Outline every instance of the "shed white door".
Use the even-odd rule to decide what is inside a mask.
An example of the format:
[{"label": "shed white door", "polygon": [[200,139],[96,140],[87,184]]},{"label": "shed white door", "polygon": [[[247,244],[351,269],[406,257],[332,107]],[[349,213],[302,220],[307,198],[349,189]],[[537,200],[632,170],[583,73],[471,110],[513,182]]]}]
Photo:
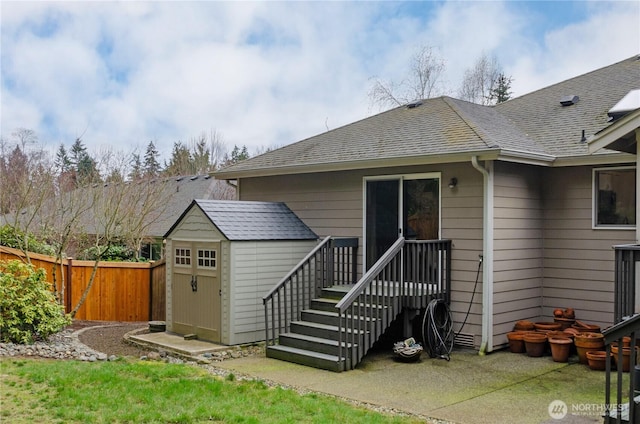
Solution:
[{"label": "shed white door", "polygon": [[172,298],[173,322],[173,330],[180,334],[196,334],[198,338],[216,342],[220,341],[221,304],[220,269],[220,243],[208,243],[174,242],[173,257]]}]

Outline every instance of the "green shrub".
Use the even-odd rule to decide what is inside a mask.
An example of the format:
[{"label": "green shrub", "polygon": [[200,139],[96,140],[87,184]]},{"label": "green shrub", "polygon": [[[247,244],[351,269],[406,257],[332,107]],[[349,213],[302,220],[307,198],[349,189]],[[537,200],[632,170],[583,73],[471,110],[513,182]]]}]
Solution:
[{"label": "green shrub", "polygon": [[55,251],[54,247],[39,241],[31,234],[27,234],[26,238],[23,231],[10,225],[0,226],[0,245],[22,250],[23,248],[28,251],[52,256],[55,255]]},{"label": "green shrub", "polygon": [[50,335],[58,332],[71,322],[71,318],[64,313],[64,308],[56,300],[46,279],[45,271],[41,268],[36,270],[32,265],[16,260],[0,261],[0,338],[3,342],[26,343],[31,343],[39,339],[45,339]]}]

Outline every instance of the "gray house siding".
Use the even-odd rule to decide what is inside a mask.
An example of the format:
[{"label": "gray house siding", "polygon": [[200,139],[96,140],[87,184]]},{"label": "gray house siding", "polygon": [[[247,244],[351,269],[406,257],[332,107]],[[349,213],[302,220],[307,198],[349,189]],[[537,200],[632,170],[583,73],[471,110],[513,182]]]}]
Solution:
[{"label": "gray house siding", "polygon": [[575,309],[577,319],[606,326],[613,324],[614,254],[612,245],[635,243],[635,229],[624,230],[592,229],[592,205],[593,199],[592,176],[592,167],[583,167],[546,169],[544,208],[544,252],[543,315],[547,320],[552,317],[554,308],[571,307]]},{"label": "gray house siding", "polygon": [[[479,256],[482,251],[483,182],[481,174],[468,163],[455,163],[443,165],[358,170],[343,172],[301,174],[293,176],[271,176],[256,178],[242,178],[239,187],[239,200],[282,201],[315,232],[322,237],[329,235],[339,237],[358,237],[360,241],[360,270],[362,270],[363,234],[363,186],[365,177],[385,175],[401,175],[440,172],[442,180],[441,230],[442,238],[453,240],[452,265],[452,300],[451,307],[456,331],[464,318],[472,298]],[[475,347],[480,347],[482,300],[480,282],[474,298],[469,318],[463,332]],[[453,177],[458,178],[458,186],[452,190],[448,188],[448,181]]]},{"label": "gray house siding", "polygon": [[[517,320],[553,320],[553,308],[575,308],[578,319],[606,326],[612,324],[614,259],[612,245],[634,242],[635,230],[592,230],[592,167],[547,168],[507,162],[495,162],[494,167],[494,280],[493,327],[495,348],[506,344],[506,334]],[[362,251],[363,181],[365,176],[396,175],[441,172],[442,180],[442,238],[453,240],[452,265],[452,297],[451,308],[456,330],[464,319],[473,296],[470,314],[461,338],[479,348],[481,340],[482,300],[482,275],[473,295],[478,266],[478,255],[482,253],[483,197],[483,176],[466,162],[440,165],[266,177],[241,179],[239,194],[241,200],[283,201],[309,226],[320,235],[359,237]],[[446,186],[451,177],[458,178],[458,185],[453,191]]]},{"label": "gray house siding", "polygon": [[494,289],[493,306],[494,312],[493,321],[494,345],[498,346],[506,343],[506,333],[512,330],[515,321],[524,319],[538,321],[542,312],[543,214],[541,207],[541,195],[540,168],[521,164],[499,162],[495,164],[494,195]]}]

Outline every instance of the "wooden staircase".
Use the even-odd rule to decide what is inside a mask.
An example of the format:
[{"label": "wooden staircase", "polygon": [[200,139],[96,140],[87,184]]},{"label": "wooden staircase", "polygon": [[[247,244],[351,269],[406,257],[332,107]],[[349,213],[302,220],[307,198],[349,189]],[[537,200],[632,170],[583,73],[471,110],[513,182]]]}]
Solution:
[{"label": "wooden staircase", "polygon": [[432,298],[440,298],[448,302],[450,290],[451,240],[407,241],[401,237],[359,279],[357,273],[357,239],[336,239],[328,236],[263,297],[265,316],[266,355],[269,357],[337,372],[353,369],[405,308],[416,310],[424,309]]},{"label": "wooden staircase", "polygon": [[[320,297],[311,300],[310,308],[302,311],[300,320],[291,322],[290,331],[279,335],[279,344],[266,347],[266,357],[273,358],[332,371],[339,372],[352,368],[350,361],[352,349],[358,348],[358,344],[344,341],[339,342],[339,315],[335,305],[352,289],[352,285],[342,285],[322,289]],[[376,318],[355,317],[359,320],[375,321],[383,314],[387,307],[373,304],[367,306],[376,310]],[[362,339],[369,333],[365,330],[354,330],[359,332],[355,338]],[[341,360],[339,348],[340,344],[343,348]]]}]

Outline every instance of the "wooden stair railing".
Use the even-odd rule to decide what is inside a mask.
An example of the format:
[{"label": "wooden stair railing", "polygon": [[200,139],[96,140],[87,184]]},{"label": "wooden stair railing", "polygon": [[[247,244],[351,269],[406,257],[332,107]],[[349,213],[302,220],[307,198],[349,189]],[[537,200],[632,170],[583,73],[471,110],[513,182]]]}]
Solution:
[{"label": "wooden stair railing", "polygon": [[[638,338],[640,330],[640,314],[636,314],[628,317],[615,325],[603,331],[605,345],[606,347],[605,405],[604,424],[615,423],[636,423],[640,420],[638,403],[640,402],[639,398],[636,394],[640,389],[636,384],[637,377],[635,348]],[[627,395],[628,401],[627,405],[623,403],[623,371],[622,366],[617,367],[615,391],[616,391],[615,399],[612,404],[611,397],[611,362],[612,358],[611,347],[612,343],[617,342],[618,346],[623,346],[623,337],[630,336],[631,353],[629,360],[629,385]],[[623,349],[618,349],[618,364],[623,364]],[[614,410],[610,410],[613,406]]]},{"label": "wooden stair railing", "polygon": [[358,238],[335,238],[327,236],[263,297],[263,303],[265,310],[265,322],[266,346],[274,345],[280,334],[289,331],[291,323],[299,319],[303,310],[308,308],[313,298],[318,295],[323,288],[338,285],[354,284],[357,279],[357,258]]},{"label": "wooden stair railing", "polygon": [[[404,285],[400,283],[402,279],[402,251],[405,241],[401,236],[366,273],[350,291],[336,306],[339,317],[339,333],[338,340],[340,360],[344,360],[348,367],[352,370],[359,362],[401,311],[402,307],[399,296]],[[377,306],[383,307],[383,313],[379,316]],[[353,346],[350,350],[343,346]]]}]

